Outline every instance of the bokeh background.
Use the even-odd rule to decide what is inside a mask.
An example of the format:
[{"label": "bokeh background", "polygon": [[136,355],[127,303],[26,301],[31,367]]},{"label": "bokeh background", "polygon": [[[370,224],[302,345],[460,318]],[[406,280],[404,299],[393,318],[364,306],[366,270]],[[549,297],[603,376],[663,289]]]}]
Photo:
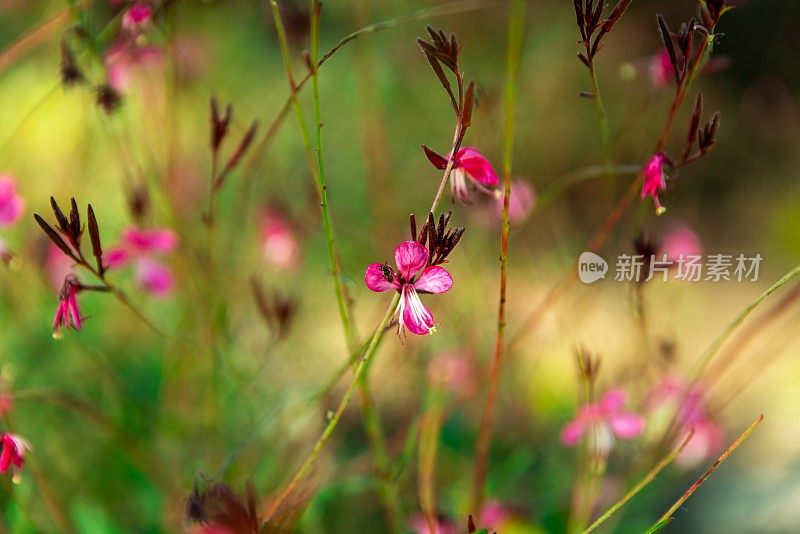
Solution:
[{"label": "bokeh background", "polygon": [[[1,0],[0,13],[0,171],[14,176],[26,204],[24,219],[0,233],[15,259],[0,268],[0,374],[3,391],[15,399],[5,424],[32,443],[29,462],[15,485],[7,475],[0,493],[0,530],[12,532],[59,531],[49,511],[55,508],[77,532],[180,532],[185,500],[200,473],[240,489],[251,479],[264,499],[279,487],[305,457],[348,381],[315,398],[346,358],[311,179],[296,122],[291,113],[268,146],[258,145],[227,182],[220,198],[218,223],[210,240],[200,217],[209,199],[208,101],[212,95],[234,106],[233,140],[256,118],[265,132],[289,94],[269,6],[257,0],[167,2],[139,43],[159,51],[129,66],[122,105],[110,115],[97,105],[91,85],[62,88],[59,71],[64,33],[81,20],[103,45],[94,52],[76,45],[77,60],[93,85],[104,80],[103,46],[113,46],[120,3],[39,1]],[[406,238],[408,213],[424,214],[440,178],[419,149],[422,143],[445,153],[452,137],[452,112],[415,41],[428,23],[456,33],[463,42],[462,67],[478,84],[478,105],[466,143],[477,147],[500,168],[507,3],[339,0],[324,3],[321,42],[324,50],[352,31],[377,21],[398,20],[389,29],[361,36],[333,56],[320,71],[325,158],[332,214],[360,333],[364,336],[380,318],[388,298],[366,290],[361,277],[367,263],[390,260],[396,243]],[[648,201],[630,210],[601,254],[610,259],[629,250],[639,230],[657,237],[679,222],[693,228],[707,252],[764,256],[758,283],[649,283],[644,295],[653,346],[672,346],[661,368],[680,372],[689,366],[737,313],[800,259],[797,43],[794,31],[800,4],[775,0],[752,0],[724,17],[716,53],[721,67],[700,77],[689,96],[703,92],[707,112],[721,111],[721,128],[714,153],[682,171],[663,200],[669,211],[657,219]],[[558,532],[564,529],[576,454],[559,443],[558,433],[579,402],[573,351],[580,345],[602,358],[601,385],[630,388],[633,408],[641,407],[648,386],[631,286],[608,279],[592,286],[575,285],[514,348],[503,371],[487,492],[516,517],[502,532]],[[609,186],[599,178],[568,183],[575,172],[603,162],[594,107],[577,93],[590,88],[587,72],[575,57],[577,34],[571,2],[531,0],[520,78],[514,174],[535,187],[540,201],[527,218],[511,228],[508,323],[511,334],[576,259],[611,207]],[[472,469],[472,454],[495,331],[499,221],[492,199],[454,208],[454,222],[468,231],[448,266],[456,282],[449,294],[426,299],[440,324],[434,337],[385,338],[370,380],[394,452],[400,456],[428,395],[427,368],[439,353],[456,353],[469,363],[463,390],[448,397],[439,446],[437,497],[441,512],[464,524]],[[711,404],[731,441],[761,412],[767,420],[680,511],[670,532],[797,532],[800,526],[798,310],[796,302],[760,332],[712,389]],[[128,270],[114,277],[167,337],[154,334],[110,295],[82,293],[86,328],[57,341],[50,334],[57,293],[47,259],[47,245],[31,214],[49,215],[49,197],[92,204],[109,247],[131,222],[130,191],[147,190],[151,206],[141,225],[174,228],[182,247],[166,259],[176,276],[175,292],[160,300],[137,290]],[[663,12],[674,28],[695,13],[694,1],[635,1],[597,59],[599,78],[610,119],[615,163],[637,165],[646,159],[672,99],[672,88],[651,85],[648,61],[661,50],[654,15]],[[299,532],[384,532],[358,408],[348,410],[315,473],[316,492],[297,527]],[[671,468],[627,507],[607,531],[642,532],[703,470]],[[257,312],[250,279],[294,301],[297,310],[284,338],[274,336]],[[284,217],[300,248],[296,263],[282,267],[264,255],[263,224],[267,209]],[[609,503],[634,480],[624,466],[644,454],[644,443],[632,442],[615,450],[603,494]],[[283,8],[298,72],[304,71],[300,52],[308,47],[307,5],[286,1]],[[400,479],[407,516],[418,512],[416,463],[413,451]],[[667,149],[679,153],[690,112],[687,102]],[[300,95],[307,119],[312,117],[308,87]],[[617,193],[633,177],[618,176]]]}]

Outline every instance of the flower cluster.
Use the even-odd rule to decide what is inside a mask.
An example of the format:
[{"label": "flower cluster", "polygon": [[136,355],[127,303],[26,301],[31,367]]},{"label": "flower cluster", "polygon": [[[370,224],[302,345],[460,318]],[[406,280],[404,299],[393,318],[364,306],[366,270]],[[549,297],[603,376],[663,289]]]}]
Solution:
[{"label": "flower cluster", "polygon": [[627,402],[627,394],[620,389],[611,389],[596,403],[590,403],[580,407],[574,419],[565,426],[561,433],[561,441],[564,445],[572,447],[578,444],[584,437],[588,437],[592,452],[604,458],[611,450],[616,439],[631,439],[639,436],[645,428],[645,419],[636,413],[624,411],[624,407]]},{"label": "flower cluster", "polygon": [[30,451],[30,447],[27,441],[14,434],[8,432],[0,434],[0,445],[3,449],[0,452],[0,473],[5,473],[11,468],[15,474],[24,466],[26,451]]},{"label": "flower cluster", "polygon": [[173,290],[174,284],[173,276],[170,269],[157,260],[157,256],[172,252],[179,246],[179,236],[173,231],[166,228],[142,229],[131,227],[122,232],[120,245],[108,251],[107,256],[108,268],[119,268],[132,263],[134,267],[135,277],[138,284],[143,290],[152,295],[160,297],[168,295]]}]

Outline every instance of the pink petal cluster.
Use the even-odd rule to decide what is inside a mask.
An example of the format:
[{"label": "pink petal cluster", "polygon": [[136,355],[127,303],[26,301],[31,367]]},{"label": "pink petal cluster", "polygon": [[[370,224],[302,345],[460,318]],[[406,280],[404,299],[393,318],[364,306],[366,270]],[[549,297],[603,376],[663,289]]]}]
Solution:
[{"label": "pink petal cluster", "polygon": [[408,330],[417,335],[433,334],[435,322],[430,310],[423,305],[419,297],[419,293],[444,293],[451,288],[453,281],[451,275],[442,267],[429,265],[429,252],[426,247],[415,241],[405,241],[398,245],[395,251],[396,271],[386,264],[374,263],[366,267],[365,282],[368,288],[374,292],[397,291],[402,295],[395,313],[399,322],[398,333]]},{"label": "pink petal cluster", "polygon": [[681,378],[673,375],[667,377],[651,391],[648,397],[648,408],[652,411],[660,409],[666,409],[670,415],[674,414],[683,431],[680,440],[693,428],[694,434],[691,440],[677,458],[677,463],[686,468],[690,468],[711,457],[722,450],[725,445],[725,431],[721,426],[710,418],[704,406],[705,391],[701,384],[697,384],[688,391],[686,382]]},{"label": "pink petal cluster", "polygon": [[[453,198],[463,204],[471,204],[470,189],[477,189],[491,196],[496,196],[498,192],[495,188],[499,185],[499,179],[488,159],[477,151],[474,147],[463,147],[456,152],[450,177],[450,182]],[[448,154],[449,159],[452,154]]]},{"label": "pink petal cluster", "polygon": [[2,433],[0,436],[0,445],[3,449],[0,453],[0,473],[6,473],[11,467],[15,473],[23,467],[25,454],[30,448],[29,444],[25,440],[14,434],[8,433]]},{"label": "pink petal cluster", "polygon": [[174,280],[171,270],[156,259],[158,255],[172,252],[179,246],[179,236],[171,230],[166,228],[140,229],[131,227],[124,230],[121,237],[121,245],[109,251],[106,256],[109,268],[118,268],[133,262],[137,282],[142,289],[152,295],[160,297],[170,294],[174,287]]},{"label": "pink petal cluster", "polygon": [[139,33],[150,24],[152,17],[152,10],[151,6],[143,2],[137,1],[124,12],[122,19],[122,27],[127,30],[133,33]]},{"label": "pink petal cluster", "polygon": [[699,237],[690,227],[683,224],[676,224],[666,233],[661,243],[660,249],[657,256],[662,258],[665,254],[669,262],[676,263],[681,257],[686,258],[690,256],[700,255],[702,252],[702,246]]},{"label": "pink petal cluster", "polygon": [[643,199],[647,197],[651,197],[656,207],[656,215],[662,215],[666,210],[661,204],[658,194],[666,189],[666,176],[663,169],[668,162],[667,156],[662,153],[656,153],[648,162],[645,168],[644,175],[644,181],[640,196]]},{"label": "pink petal cluster", "polygon": [[53,321],[53,338],[58,339],[63,337],[62,329],[71,327],[75,330],[79,330],[82,328],[83,320],[77,300],[77,296],[81,289],[80,283],[76,277],[72,275],[67,275],[64,280],[62,289],[59,295],[59,300]]},{"label": "pink petal cluster", "polygon": [[163,52],[160,48],[153,46],[139,46],[136,42],[123,40],[117,43],[106,52],[104,59],[109,85],[119,93],[124,93],[129,89],[134,73],[140,69],[155,68],[159,67],[163,58]]},{"label": "pink petal cluster", "polygon": [[563,444],[570,447],[577,445],[585,436],[589,437],[591,444],[599,455],[606,455],[613,446],[615,439],[631,439],[637,437],[643,432],[645,425],[645,419],[638,414],[624,411],[624,407],[627,401],[627,394],[620,389],[610,389],[599,402],[585,405],[580,407],[575,418],[564,427],[560,437]]},{"label": "pink petal cluster", "polygon": [[660,52],[656,54],[649,59],[649,72],[651,85],[657,89],[665,87],[671,83],[674,79],[674,68],[669,54],[664,47]]},{"label": "pink petal cluster", "polygon": [[24,208],[24,202],[22,198],[16,194],[16,183],[12,176],[6,174],[0,176],[0,227],[7,227],[17,222],[21,216]]},{"label": "pink petal cluster", "polygon": [[425,516],[421,514],[414,514],[409,521],[409,526],[412,532],[416,534],[459,534],[461,531],[452,520],[442,517],[437,518],[433,530],[431,528]]},{"label": "pink petal cluster", "polygon": [[296,268],[301,261],[301,252],[297,237],[289,221],[279,212],[275,210],[269,210],[264,214],[261,226],[263,255],[266,261],[278,268],[287,270]]}]

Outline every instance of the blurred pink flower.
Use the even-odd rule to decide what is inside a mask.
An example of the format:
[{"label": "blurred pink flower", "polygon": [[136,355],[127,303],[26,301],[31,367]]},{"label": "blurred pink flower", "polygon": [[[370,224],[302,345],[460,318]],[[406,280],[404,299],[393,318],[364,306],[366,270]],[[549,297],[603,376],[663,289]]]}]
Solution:
[{"label": "blurred pink flower", "polygon": [[453,282],[451,275],[442,267],[429,265],[429,252],[426,247],[415,241],[406,241],[399,244],[395,251],[396,273],[388,264],[374,263],[368,266],[365,275],[365,283],[372,292],[397,291],[402,295],[395,313],[398,317],[398,334],[408,329],[414,334],[423,335],[435,332],[433,315],[421,302],[418,292],[439,294],[449,290]]},{"label": "blurred pink flower", "polygon": [[137,282],[142,289],[154,296],[161,297],[170,294],[174,287],[174,280],[170,269],[153,258],[157,255],[173,252],[179,245],[179,236],[173,231],[166,228],[159,228],[143,230],[133,227],[123,230],[121,238],[122,244],[108,251],[106,257],[109,268],[121,268],[130,262],[134,262],[135,275]]},{"label": "blurred pink flower", "polygon": [[[453,198],[464,204],[470,204],[470,186],[492,196],[497,196],[496,188],[499,184],[499,179],[488,159],[481,154],[474,147],[463,147],[456,153],[450,177],[450,182]],[[447,158],[452,156],[448,153]]]},{"label": "blurred pink flower", "polygon": [[130,86],[133,74],[139,69],[156,68],[160,65],[163,58],[163,52],[160,48],[153,46],[138,46],[135,42],[121,41],[109,49],[105,55],[104,61],[107,71],[109,85],[117,92],[124,93]]},{"label": "blurred pink flower", "polygon": [[654,203],[656,207],[656,215],[662,215],[666,210],[661,204],[658,196],[660,192],[666,190],[666,179],[663,168],[668,161],[666,155],[662,153],[657,153],[650,159],[645,168],[644,182],[640,196],[643,199],[649,196],[653,198]]},{"label": "blurred pink flower", "polygon": [[261,227],[264,258],[271,264],[281,269],[293,269],[297,267],[301,258],[301,251],[294,231],[289,221],[279,212],[275,210],[268,210],[263,217]]},{"label": "blurred pink flower", "polygon": [[[511,195],[509,205],[509,219],[511,223],[518,223],[525,220],[530,214],[534,208],[536,203],[536,192],[532,184],[526,180],[522,179],[517,179],[511,183]],[[502,213],[503,203],[503,195],[501,194],[495,197],[495,203],[498,215]]]},{"label": "blurred pink flower", "polygon": [[73,273],[74,261],[70,258],[56,245],[48,240],[48,246],[46,262],[46,268],[48,279],[54,289],[59,290],[61,287],[66,276]]},{"label": "blurred pink flower", "polygon": [[660,51],[649,59],[649,72],[651,84],[654,88],[658,89],[668,86],[674,79],[674,68],[671,61],[670,56],[665,47],[660,50]]},{"label": "blurred pink flower", "polygon": [[571,447],[577,445],[587,433],[597,454],[606,455],[613,446],[615,438],[624,439],[631,439],[637,437],[643,432],[645,424],[644,418],[636,413],[622,411],[627,399],[625,392],[620,389],[610,389],[599,402],[590,404],[580,407],[575,418],[564,427],[561,433],[561,442],[565,445]]},{"label": "blurred pink flower", "polygon": [[665,253],[669,262],[677,262],[681,257],[686,258],[690,256],[700,255],[702,252],[702,246],[699,237],[689,226],[681,224],[676,224],[667,232],[662,241],[658,256],[662,258]]},{"label": "blurred pink flower", "polygon": [[480,529],[485,528],[494,531],[503,527],[509,520],[512,517],[508,510],[504,507],[500,501],[494,500],[490,500],[483,507],[475,526]]},{"label": "blurred pink flower", "polygon": [[0,473],[6,473],[12,465],[15,473],[23,467],[24,463],[24,458],[26,451],[30,450],[29,444],[23,439],[15,434],[7,433],[0,434],[0,443],[2,447],[2,451],[0,454]]},{"label": "blurred pink flower", "polygon": [[0,176],[0,227],[7,227],[17,222],[21,216],[24,208],[24,202],[22,198],[16,194],[16,184],[14,178],[10,175],[5,174]]},{"label": "blurred pink flower", "polygon": [[478,375],[472,355],[465,351],[454,350],[440,353],[433,358],[428,367],[428,379],[434,385],[461,397],[469,397],[478,391]]},{"label": "blurred pink flower", "polygon": [[150,24],[152,17],[152,8],[147,4],[138,0],[126,10],[122,17],[122,27],[132,33],[138,33],[142,31]]},{"label": "blurred pink flower", "polygon": [[647,402],[648,410],[652,412],[659,409],[665,409],[670,416],[674,415],[684,431],[678,439],[683,440],[686,434],[693,428],[695,433],[691,440],[677,458],[677,463],[685,468],[691,468],[721,451],[725,444],[725,433],[722,426],[710,419],[704,407],[705,390],[702,384],[697,384],[686,392],[688,385],[681,377],[674,375],[666,376],[649,394]]},{"label": "blurred pink flower", "polygon": [[450,520],[443,517],[438,517],[435,524],[434,530],[432,531],[428,522],[423,514],[415,514],[410,518],[409,527],[415,534],[458,534],[461,530]]},{"label": "blurred pink flower", "polygon": [[62,328],[67,328],[71,327],[76,330],[81,330],[83,321],[77,300],[77,295],[81,289],[80,283],[76,277],[71,275],[67,275],[64,280],[63,286],[59,295],[59,300],[53,321],[53,338],[58,339],[63,338]]}]

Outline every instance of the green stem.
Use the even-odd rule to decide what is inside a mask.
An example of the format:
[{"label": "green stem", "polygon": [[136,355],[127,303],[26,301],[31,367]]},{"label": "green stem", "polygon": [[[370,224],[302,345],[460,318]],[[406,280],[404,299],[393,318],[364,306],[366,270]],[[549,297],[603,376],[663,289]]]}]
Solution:
[{"label": "green stem", "polygon": [[510,10],[506,62],[503,159],[504,185],[504,194],[500,243],[500,283],[496,341],[493,357],[490,364],[489,379],[487,394],[476,445],[472,494],[472,512],[477,514],[482,507],[484,496],[484,488],[488,470],[488,458],[491,440],[492,423],[505,347],[507,270],[508,266],[508,241],[510,228],[509,214],[514,136],[514,116],[516,108],[517,83],[521,59],[525,29],[526,2],[522,0],[515,0]]},{"label": "green stem", "polygon": [[609,187],[613,186],[614,177],[612,163],[609,128],[609,124],[598,82],[593,60],[589,66],[590,75],[592,86],[593,99],[598,117],[600,135],[604,161],[604,171],[609,183]]},{"label": "green stem", "polygon": [[268,521],[295,491],[311,470],[332,435],[340,420],[343,413],[353,396],[360,380],[362,380],[376,353],[377,349],[394,314],[399,302],[400,294],[396,292],[386,313],[373,334],[364,356],[359,362],[355,370],[355,375],[342,398],[337,408],[314,446],[310,455],[298,470],[279,496],[271,504],[264,518]]},{"label": "green stem", "polygon": [[733,442],[730,446],[714,463],[653,525],[650,530],[651,532],[660,525],[671,520],[673,515],[682,505],[729,456],[743,443],[763,420],[764,416],[760,415],[737,440]]}]

